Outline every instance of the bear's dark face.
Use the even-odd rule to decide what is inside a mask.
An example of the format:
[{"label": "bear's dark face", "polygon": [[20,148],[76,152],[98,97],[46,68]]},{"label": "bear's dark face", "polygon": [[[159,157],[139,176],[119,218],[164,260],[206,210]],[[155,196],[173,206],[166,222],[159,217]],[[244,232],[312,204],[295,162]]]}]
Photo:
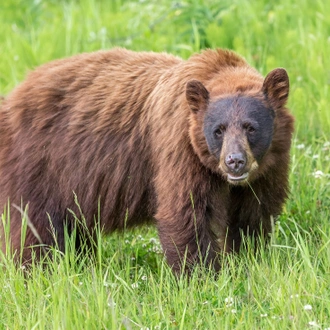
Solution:
[{"label": "bear's dark face", "polygon": [[221,99],[210,104],[206,112],[204,120],[204,133],[208,148],[210,153],[218,159],[220,169],[229,182],[234,183],[238,183],[247,179],[251,173],[257,169],[260,162],[270,146],[273,134],[274,118],[274,111],[267,107],[259,100],[255,98],[243,96],[235,96]]},{"label": "bear's dark face", "polygon": [[269,73],[257,93],[252,95],[244,94],[239,91],[212,100],[208,91],[200,81],[194,80],[188,82],[186,88],[186,98],[192,114],[189,133],[193,148],[203,164],[213,171],[221,174],[230,184],[244,184],[248,181],[252,181],[261,174],[259,169],[265,168],[267,151],[271,148],[273,137],[276,133],[276,124],[277,113],[282,111],[287,101],[289,90],[289,80],[285,69],[278,68]]}]

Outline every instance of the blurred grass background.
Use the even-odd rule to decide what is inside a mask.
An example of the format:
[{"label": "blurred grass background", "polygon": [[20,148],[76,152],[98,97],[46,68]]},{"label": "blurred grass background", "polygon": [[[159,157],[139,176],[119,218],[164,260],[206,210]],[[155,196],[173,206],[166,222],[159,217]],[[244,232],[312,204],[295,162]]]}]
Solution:
[{"label": "blurred grass background", "polygon": [[3,0],[0,5],[0,94],[5,95],[24,79],[27,72],[45,62],[79,53],[118,46],[136,50],[166,51],[187,58],[193,53],[208,47],[231,48],[243,56],[264,75],[276,67],[285,67],[289,73],[291,87],[289,106],[296,119],[296,130],[292,151],[292,164],[290,176],[291,195],[277,225],[273,244],[255,256],[247,252],[230,258],[217,279],[207,272],[195,276],[188,285],[184,280],[176,281],[161,257],[155,230],[146,228],[102,239],[97,264],[69,253],[64,258],[55,258],[51,273],[38,266],[32,269],[33,276],[28,278],[6,258],[1,258],[0,329],[283,329],[330,328],[330,225],[330,92],[330,1],[284,0],[274,1],[258,0],[254,1],[240,0],[229,1],[197,0],[176,1],[166,0],[114,0],[110,1],[94,0]]}]

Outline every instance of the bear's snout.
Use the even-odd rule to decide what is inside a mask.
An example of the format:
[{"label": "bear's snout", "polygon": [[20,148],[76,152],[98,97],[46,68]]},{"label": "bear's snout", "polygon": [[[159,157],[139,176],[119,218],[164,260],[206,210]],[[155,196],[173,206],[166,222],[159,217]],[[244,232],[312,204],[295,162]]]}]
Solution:
[{"label": "bear's snout", "polygon": [[228,155],[227,155],[225,159],[225,163],[228,168],[232,173],[239,174],[243,171],[246,164],[246,156],[242,153],[233,153]]},{"label": "bear's snout", "polygon": [[246,168],[247,163],[247,159],[246,154],[242,153],[243,152],[239,152],[237,153],[231,153],[226,156],[224,162],[228,170],[227,173],[227,177],[228,181],[233,182],[239,182],[244,181],[248,178],[249,172]]}]

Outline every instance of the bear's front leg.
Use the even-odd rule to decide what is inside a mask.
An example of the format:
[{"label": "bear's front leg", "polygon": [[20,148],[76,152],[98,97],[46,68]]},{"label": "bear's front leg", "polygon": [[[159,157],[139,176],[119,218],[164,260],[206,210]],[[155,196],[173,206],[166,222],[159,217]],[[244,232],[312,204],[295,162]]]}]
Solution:
[{"label": "bear's front leg", "polygon": [[211,265],[217,270],[219,269],[219,262],[217,259],[217,253],[218,247],[214,236],[210,227],[210,223],[208,217],[209,213],[208,208],[208,199],[207,192],[209,183],[204,181],[194,186],[194,191],[184,190],[185,184],[173,186],[171,189],[167,189],[159,192],[158,197],[158,207],[156,215],[157,225],[160,240],[169,265],[170,265],[176,274],[182,271],[190,272],[192,265],[201,264],[207,267]]},{"label": "bear's front leg", "polygon": [[192,223],[186,218],[182,218],[182,214],[171,215],[179,220],[176,222],[163,218],[159,218],[158,223],[158,230],[161,243],[168,263],[176,273],[180,273],[182,271],[189,272],[194,265],[199,264],[206,266],[212,265],[217,271],[219,268],[219,263],[216,259],[216,252],[211,238],[207,230],[197,225],[192,213],[190,217]]}]

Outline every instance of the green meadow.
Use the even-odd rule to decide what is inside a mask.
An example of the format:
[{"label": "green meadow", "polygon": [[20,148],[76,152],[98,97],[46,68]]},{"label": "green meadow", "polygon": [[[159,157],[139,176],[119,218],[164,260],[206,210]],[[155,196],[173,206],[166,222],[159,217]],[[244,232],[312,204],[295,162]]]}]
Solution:
[{"label": "green meadow", "polygon": [[[27,72],[45,62],[79,53],[120,46],[139,51],[148,50],[171,53],[186,58],[202,49],[219,47],[233,49],[243,56],[264,75],[276,67],[285,67],[290,77],[289,107],[296,118],[290,175],[291,194],[276,224],[271,243],[254,254],[247,248],[239,254],[225,257],[222,271],[216,277],[211,271],[197,268],[188,283],[185,278],[175,278],[164,260],[155,228],[147,227],[99,238],[95,259],[75,252],[68,237],[68,251],[63,255],[56,250],[48,267],[36,263],[27,273],[22,267],[15,267],[10,256],[0,255],[0,329],[283,329],[330,329],[330,65],[330,1],[284,0],[273,1],[259,0],[214,1],[210,0],[107,0],[1,0],[0,7],[0,94],[5,96],[26,76]],[[2,214],[2,221],[7,220],[7,214]]]}]

